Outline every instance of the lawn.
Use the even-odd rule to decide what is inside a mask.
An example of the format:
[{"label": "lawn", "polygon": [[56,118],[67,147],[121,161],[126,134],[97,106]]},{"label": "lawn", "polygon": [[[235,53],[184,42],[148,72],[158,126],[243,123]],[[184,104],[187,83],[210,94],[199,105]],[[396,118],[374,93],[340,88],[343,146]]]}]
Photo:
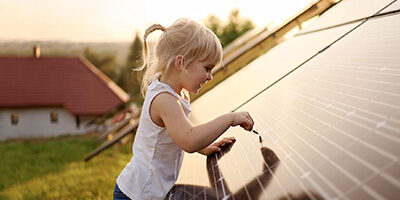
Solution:
[{"label": "lawn", "polygon": [[117,144],[96,156],[88,162],[83,161],[85,156],[100,145],[94,142],[96,135],[84,136],[64,136],[56,138],[36,140],[12,141],[0,142],[0,153],[1,157],[0,166],[0,199],[69,199],[112,199],[112,196],[116,178],[125,165],[131,159],[131,143],[124,145]]}]

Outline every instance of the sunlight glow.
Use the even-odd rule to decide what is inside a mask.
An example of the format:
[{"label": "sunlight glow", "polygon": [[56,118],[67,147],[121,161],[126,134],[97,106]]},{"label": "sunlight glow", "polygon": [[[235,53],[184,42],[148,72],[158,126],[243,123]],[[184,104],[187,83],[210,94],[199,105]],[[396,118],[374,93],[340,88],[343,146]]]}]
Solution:
[{"label": "sunlight glow", "polygon": [[168,1],[156,0],[136,1],[138,0],[119,0],[115,1],[105,0],[84,0],[80,1],[72,0],[15,0],[11,1],[5,0],[0,0],[0,26],[2,30],[0,33],[0,40],[59,40],[109,42],[114,41],[131,41],[136,31],[142,32],[149,26],[154,23],[159,23],[165,26],[168,26],[180,17],[187,17],[195,20],[201,22],[210,14],[216,14],[221,20],[225,21],[231,10],[235,8],[239,8],[241,16],[249,18],[258,26],[264,26],[271,22],[277,24],[294,15],[306,6],[312,3],[314,0],[288,0],[278,1],[268,0],[264,1],[248,0],[222,0],[218,1],[212,0],[194,1],[172,0]]}]

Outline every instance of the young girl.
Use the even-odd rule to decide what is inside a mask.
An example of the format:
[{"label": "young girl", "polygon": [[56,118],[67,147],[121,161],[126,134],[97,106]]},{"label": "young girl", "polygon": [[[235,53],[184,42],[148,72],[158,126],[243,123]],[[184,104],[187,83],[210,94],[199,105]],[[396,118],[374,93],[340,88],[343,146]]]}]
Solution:
[{"label": "young girl", "polygon": [[[167,28],[157,24],[150,27],[146,30],[144,37],[144,56],[147,67],[142,83],[142,91],[145,96],[145,100],[142,109],[139,125],[133,146],[133,157],[123,170],[117,179],[114,194],[114,199],[164,199],[177,180],[183,157],[183,150],[189,153],[198,152],[207,156],[222,149],[218,147],[226,143],[232,143],[235,138],[225,138],[218,142],[211,144],[231,126],[239,125],[247,131],[251,131],[254,123],[248,112],[236,112],[225,114],[209,122],[195,126],[188,119],[190,109],[188,92],[197,93],[201,85],[212,79],[211,70],[222,63],[222,47],[217,37],[210,30],[196,22],[188,19],[179,19]],[[153,62],[149,62],[149,58],[146,40],[148,34],[156,30],[160,30],[164,32],[159,39],[155,48],[155,58]]]}]

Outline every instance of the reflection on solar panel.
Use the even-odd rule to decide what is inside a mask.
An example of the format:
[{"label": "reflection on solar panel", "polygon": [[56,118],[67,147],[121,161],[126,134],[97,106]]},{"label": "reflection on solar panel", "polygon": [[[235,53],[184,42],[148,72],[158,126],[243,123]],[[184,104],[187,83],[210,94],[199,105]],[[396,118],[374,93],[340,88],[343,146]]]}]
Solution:
[{"label": "reflection on solar panel", "polygon": [[[396,11],[391,14],[315,32],[297,36],[279,45],[209,92],[192,104],[192,118],[198,121],[206,121],[222,113],[233,109],[245,102],[238,110],[248,110],[254,118],[256,127],[264,138],[261,147],[257,135],[235,127],[228,130],[225,136],[234,136],[238,141],[221,153],[205,158],[195,154],[186,155],[175,192],[177,198],[194,199],[359,199],[400,199],[400,191],[400,22],[400,1],[374,1],[355,4],[356,1],[345,0],[332,8],[338,15],[328,11],[321,18],[329,26],[348,21],[390,11]],[[355,13],[354,5],[359,6],[360,14],[345,18],[348,9]],[[276,59],[273,55],[279,56],[282,52],[292,52],[286,59]],[[343,20],[326,19],[329,17]],[[211,102],[217,107],[210,107]],[[314,30],[312,25],[309,30]]]}]

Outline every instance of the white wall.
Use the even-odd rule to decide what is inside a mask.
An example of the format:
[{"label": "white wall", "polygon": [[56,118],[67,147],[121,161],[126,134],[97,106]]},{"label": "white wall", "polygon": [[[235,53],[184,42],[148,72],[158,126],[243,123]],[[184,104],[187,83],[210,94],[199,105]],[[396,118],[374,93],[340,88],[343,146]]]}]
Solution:
[{"label": "white wall", "polygon": [[[65,134],[79,134],[94,129],[93,126],[89,128],[85,127],[85,122],[82,118],[80,121],[80,127],[78,128],[76,124],[76,117],[67,111],[60,107],[56,107],[54,108],[28,108],[4,109],[0,109],[0,140],[4,140],[10,138],[30,138],[47,137],[60,135]],[[51,122],[50,113],[54,111],[58,113],[58,122],[53,123]],[[18,114],[18,124],[11,124],[11,116],[13,113]],[[86,116],[85,121],[89,120]]]}]

